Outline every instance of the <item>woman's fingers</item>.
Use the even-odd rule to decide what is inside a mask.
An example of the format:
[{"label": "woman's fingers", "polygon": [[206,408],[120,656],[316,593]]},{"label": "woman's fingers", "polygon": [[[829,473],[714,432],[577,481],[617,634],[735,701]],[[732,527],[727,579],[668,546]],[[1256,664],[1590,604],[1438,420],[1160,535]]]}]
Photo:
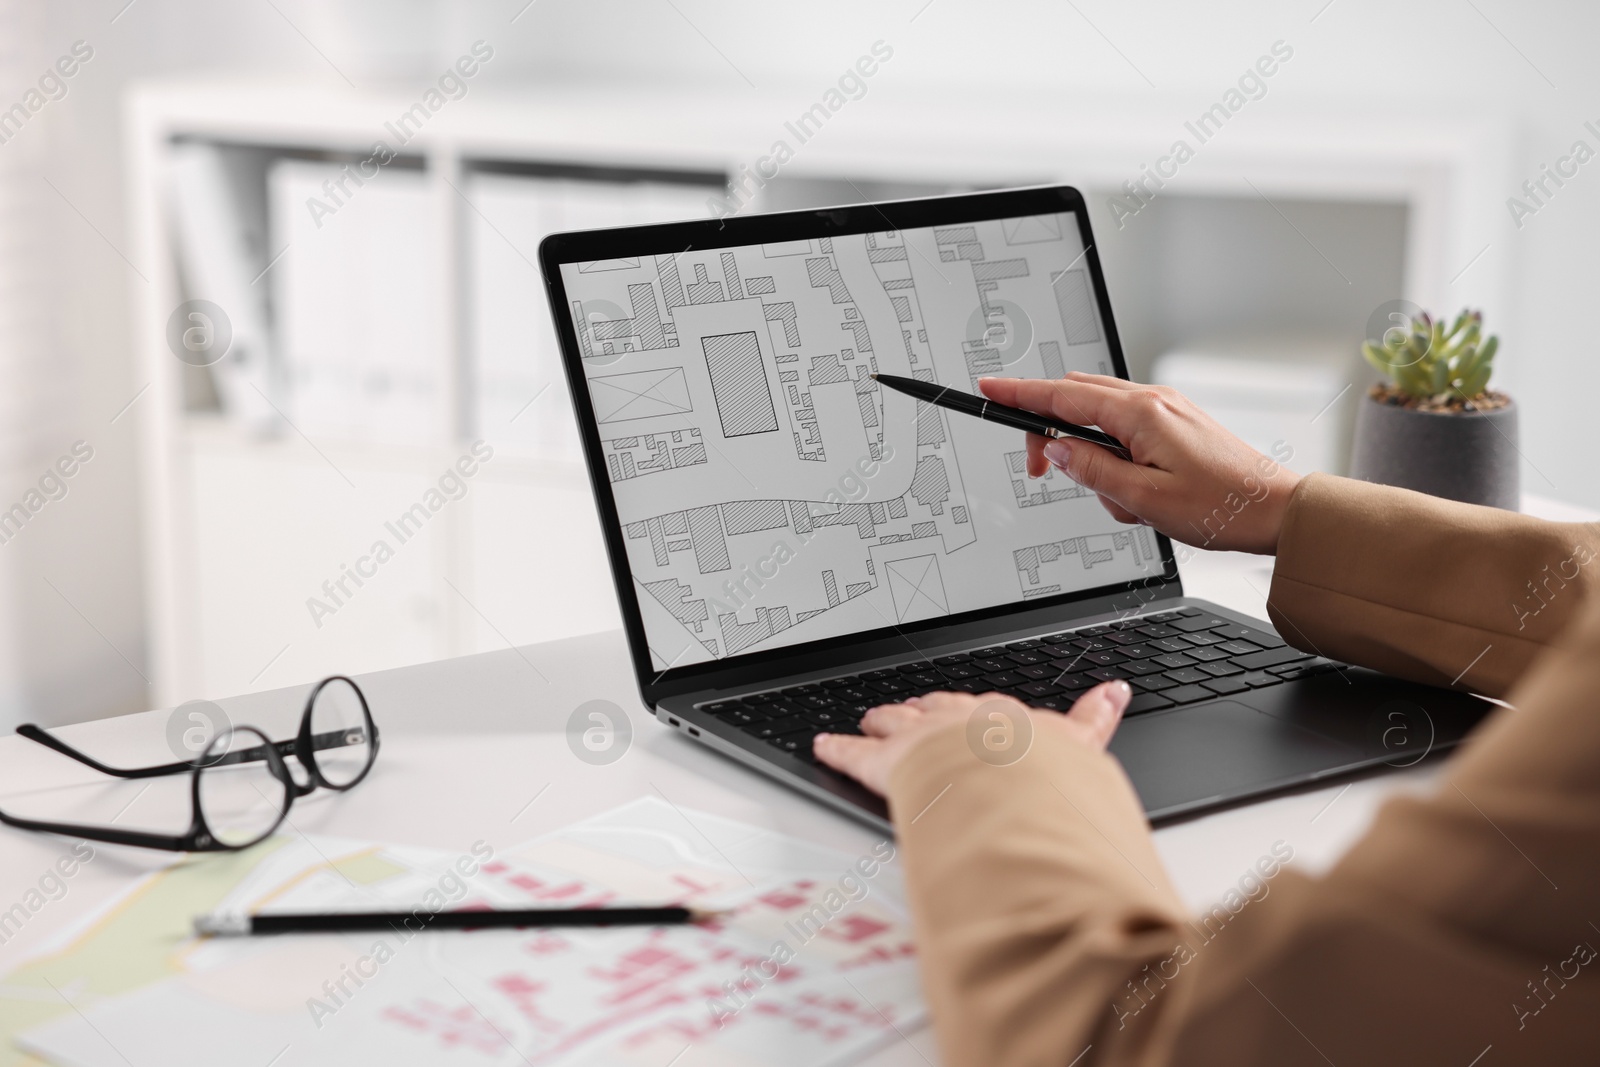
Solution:
[{"label": "woman's fingers", "polygon": [[981,379],[978,384],[984,395],[997,402],[1080,424],[1099,426],[1114,436],[1122,437],[1125,444],[1134,429],[1130,399],[1137,394],[1108,385],[1100,376],[1083,376],[1057,380],[990,378]]},{"label": "woman's fingers", "polygon": [[1100,684],[1087,692],[1075,702],[1067,714],[1067,718],[1081,727],[1085,742],[1103,750],[1108,744],[1132,696],[1132,689],[1125,680]]},{"label": "woman's fingers", "polygon": [[918,708],[907,703],[898,703],[879,706],[869,709],[860,722],[860,727],[864,734],[873,737],[887,737],[920,719],[924,713]]},{"label": "woman's fingers", "polygon": [[856,779],[881,793],[882,789],[878,782],[877,764],[882,758],[881,751],[885,743],[882,739],[836,734],[823,734],[816,737],[813,744],[814,754],[822,763]]},{"label": "woman's fingers", "polygon": [[1027,473],[1032,478],[1042,477],[1050,468],[1050,464],[1044,453],[1044,449],[1050,439],[1036,434],[1025,434]]},{"label": "woman's fingers", "polygon": [[1096,495],[1099,502],[1110,515],[1119,522],[1132,525],[1141,523],[1139,517],[1105,495]]},{"label": "woman's fingers", "polygon": [[1157,487],[1160,481],[1168,476],[1165,472],[1130,462],[1095,444],[1071,439],[1059,438],[1049,442],[1044,449],[1045,458],[1076,482],[1133,510],[1147,493]]}]

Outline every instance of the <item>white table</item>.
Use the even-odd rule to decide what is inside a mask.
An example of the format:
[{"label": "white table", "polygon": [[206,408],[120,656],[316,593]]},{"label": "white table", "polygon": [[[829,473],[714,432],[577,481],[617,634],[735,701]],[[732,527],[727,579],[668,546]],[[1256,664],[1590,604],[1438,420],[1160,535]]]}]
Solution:
[{"label": "white table", "polygon": [[[678,806],[711,811],[856,853],[866,852],[880,835],[656,724],[638,701],[621,632],[609,632],[376,673],[360,678],[383,732],[382,754],[371,777],[349,795],[314,794],[291,809],[292,829],[464,851],[477,838],[506,846],[643,795],[657,795]],[[1160,829],[1156,841],[1182,895],[1193,907],[1216,900],[1280,839],[1294,848],[1294,869],[1324,870],[1364,831],[1381,801],[1398,791],[1428,789],[1443,763],[1431,760],[1419,766],[1261,801]],[[0,738],[0,804],[20,815],[177,830],[188,816],[187,777],[143,783],[109,780],[19,737]],[[2,974],[50,935],[98,906],[162,859],[136,850],[106,846],[70,880],[67,895],[48,903],[0,948]],[[1184,566],[1186,591],[1261,618],[1272,573],[1269,558],[1203,552]],[[59,734],[72,743],[121,765],[166,762],[169,712],[155,711],[64,727]],[[564,735],[568,716],[581,702],[606,699],[626,709],[634,726],[633,747],[610,766],[590,766],[573,757]],[[20,899],[71,844],[63,839],[0,828],[0,913]],[[219,701],[233,722],[257,725],[273,736],[289,737],[298,721],[306,686]],[[872,1064],[925,1064],[938,1058],[931,1031],[926,1026],[872,1058]],[[1585,515],[1552,505],[1539,511],[1566,520]]]}]

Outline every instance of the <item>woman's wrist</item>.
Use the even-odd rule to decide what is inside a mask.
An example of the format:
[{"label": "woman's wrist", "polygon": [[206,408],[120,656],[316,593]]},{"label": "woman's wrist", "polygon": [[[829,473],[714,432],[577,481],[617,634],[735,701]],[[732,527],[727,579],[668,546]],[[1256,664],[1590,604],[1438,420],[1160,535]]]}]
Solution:
[{"label": "woman's wrist", "polygon": [[1302,479],[1301,475],[1280,467],[1268,484],[1268,492],[1263,504],[1263,534],[1260,547],[1255,550],[1260,554],[1277,555],[1290,505]]}]

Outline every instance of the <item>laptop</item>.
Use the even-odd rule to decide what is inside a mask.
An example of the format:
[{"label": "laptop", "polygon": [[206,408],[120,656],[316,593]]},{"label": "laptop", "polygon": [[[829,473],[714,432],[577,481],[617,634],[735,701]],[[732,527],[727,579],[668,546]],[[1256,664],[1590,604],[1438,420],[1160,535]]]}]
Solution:
[{"label": "laptop", "polygon": [[1479,699],[1346,666],[1293,648],[1267,622],[1185,595],[1170,541],[1147,527],[1123,526],[1063,473],[1026,477],[1023,434],[877,388],[872,372],[934,380],[971,393],[984,375],[1057,378],[1072,370],[1128,376],[1083,197],[1072,187],[1056,186],[550,235],[539,254],[642,700],[665,726],[841,811],[888,829],[885,802],[810,754],[817,732],[854,732],[868,708],[932,690],[997,691],[1060,712],[1099,681],[1125,677],[1136,692],[1112,744],[1152,820],[1168,819],[1384,764],[1405,765],[1458,743],[1490,707]]}]

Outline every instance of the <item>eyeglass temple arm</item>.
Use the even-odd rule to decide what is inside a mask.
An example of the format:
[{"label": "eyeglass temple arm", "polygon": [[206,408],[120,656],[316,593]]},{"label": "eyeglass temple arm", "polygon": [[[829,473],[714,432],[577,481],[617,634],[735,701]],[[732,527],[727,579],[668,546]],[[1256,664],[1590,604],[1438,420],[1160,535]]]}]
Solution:
[{"label": "eyeglass temple arm", "polygon": [[15,729],[18,734],[105,774],[126,779],[136,779],[163,776],[186,772],[192,769],[192,763],[185,762],[143,768],[123,769],[109,766],[78,750],[33,724],[22,724]]},{"label": "eyeglass temple arm", "polygon": [[20,829],[40,831],[117,844],[177,851],[193,850],[191,835],[167,835],[105,827],[19,818],[0,810],[0,823]]}]

